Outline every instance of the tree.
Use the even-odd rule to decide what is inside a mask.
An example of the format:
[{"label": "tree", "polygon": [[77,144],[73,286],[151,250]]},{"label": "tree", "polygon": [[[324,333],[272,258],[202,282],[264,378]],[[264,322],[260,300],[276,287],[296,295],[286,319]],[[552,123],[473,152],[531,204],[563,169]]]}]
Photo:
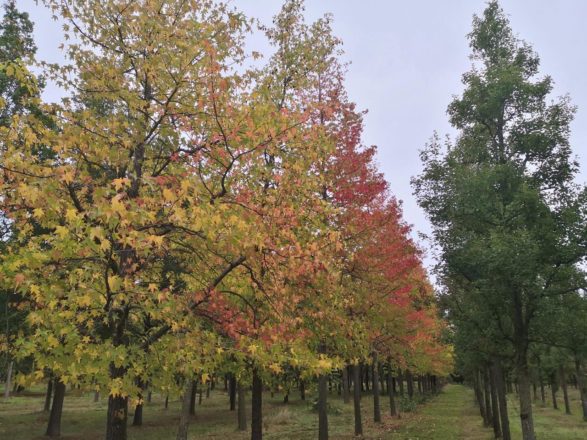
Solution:
[{"label": "tree", "polygon": [[546,100],[552,88],[550,77],[537,78],[539,59],[529,45],[515,37],[503,12],[496,1],[491,1],[481,17],[475,17],[469,38],[474,62],[473,69],[462,77],[466,90],[449,105],[448,112],[452,125],[460,131],[458,139],[444,151],[436,138],[422,154],[424,172],[413,183],[421,206],[428,212],[443,259],[441,275],[452,283],[457,283],[481,311],[492,314],[495,326],[513,349],[513,361],[519,385],[521,422],[524,440],[535,439],[532,417],[528,356],[531,341],[535,338],[534,325],[546,306],[548,296],[565,293],[558,284],[576,270],[576,265],[584,259],[584,218],[572,218],[568,215],[578,197],[572,181],[578,167],[572,158],[568,138],[573,109],[565,97],[548,105]]}]

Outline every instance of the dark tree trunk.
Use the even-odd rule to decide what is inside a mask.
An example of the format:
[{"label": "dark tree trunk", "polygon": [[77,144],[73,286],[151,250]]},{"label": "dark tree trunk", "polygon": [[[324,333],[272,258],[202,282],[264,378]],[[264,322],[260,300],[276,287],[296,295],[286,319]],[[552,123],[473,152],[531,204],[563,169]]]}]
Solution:
[{"label": "dark tree trunk", "polygon": [[[109,395],[108,401],[107,418],[106,440],[127,440],[127,435],[128,402],[128,399],[119,395],[115,396]],[[124,375],[125,371],[124,367],[116,367],[113,363],[110,366],[110,378],[115,379],[121,379]],[[118,335],[117,339],[121,339],[121,335]],[[120,333],[123,330],[119,329]]]},{"label": "dark tree trunk", "polygon": [[230,411],[234,411],[236,408],[236,378],[234,374],[230,374],[229,377],[228,381],[229,403],[230,407]]},{"label": "dark tree trunk", "polygon": [[318,377],[318,407],[319,429],[319,440],[328,440],[328,417],[327,412],[328,380],[328,376],[323,374]]},{"label": "dark tree trunk", "polygon": [[[142,426],[143,418],[143,405],[141,400],[141,403],[138,403],[135,408],[132,425],[135,426]],[[139,399],[142,399],[142,394],[139,394]]]},{"label": "dark tree trunk", "polygon": [[530,384],[529,373],[525,353],[523,359],[519,361],[517,371],[518,369],[518,384],[520,407],[520,416],[522,428],[522,436],[523,440],[536,440],[532,412],[532,406]]},{"label": "dark tree trunk", "polygon": [[342,370],[342,389],[343,401],[345,404],[349,403],[350,399],[349,386],[348,367],[344,366]]},{"label": "dark tree trunk", "polygon": [[408,395],[412,400],[414,393],[414,389],[413,376],[410,370],[409,369],[406,373],[407,387]]},{"label": "dark tree trunk", "polygon": [[237,391],[238,409],[237,413],[238,431],[247,431],[246,412],[246,400],[245,389],[241,382],[237,382]]},{"label": "dark tree trunk", "polygon": [[485,423],[486,419],[486,415],[485,402],[483,395],[483,390],[482,392],[481,386],[479,372],[477,372],[474,379],[474,389],[476,400],[480,410],[480,414]]},{"label": "dark tree trunk", "polygon": [[404,397],[405,394],[404,389],[404,378],[402,370],[398,370],[398,377],[397,379],[399,384],[399,388],[400,396],[403,397]]},{"label": "dark tree trunk", "polygon": [[[198,382],[197,380],[193,380],[190,388],[189,401],[189,415],[194,416],[195,416],[196,412],[196,399],[198,387],[197,386]],[[201,405],[201,400],[200,403]]]},{"label": "dark tree trunk", "polygon": [[532,382],[533,396],[533,400],[536,401],[538,400],[537,389],[537,385],[535,381]]},{"label": "dark tree trunk", "polygon": [[511,435],[509,423],[509,419],[507,405],[507,398],[503,372],[500,360],[496,360],[494,364],[493,371],[499,403],[499,411],[501,423],[502,435],[503,440],[511,440]]},{"label": "dark tree trunk", "polygon": [[580,394],[581,399],[581,403],[583,415],[583,420],[587,422],[587,381],[585,375],[583,371],[581,362],[579,358],[576,358],[575,361],[576,379]]},{"label": "dark tree trunk", "polygon": [[421,395],[423,394],[422,377],[423,376],[418,376],[417,381],[418,394]]},{"label": "dark tree trunk", "polygon": [[551,388],[552,404],[554,409],[558,410],[558,405],[556,395],[557,390],[558,392],[558,385],[556,375],[556,373],[552,373],[551,376]]},{"label": "dark tree trunk", "polygon": [[491,393],[491,405],[493,418],[492,419],[492,424],[495,438],[501,438],[500,413],[498,403],[498,398],[495,380],[495,374],[494,376],[493,368],[489,367],[489,377]]},{"label": "dark tree trunk", "polygon": [[387,385],[387,389],[389,397],[390,408],[390,412],[391,416],[397,416],[397,408],[395,398],[395,387],[393,381],[391,363],[391,359],[388,359]]},{"label": "dark tree trunk", "polygon": [[372,359],[373,357],[373,372],[372,376],[373,380],[373,392],[374,414],[374,423],[381,423],[380,393],[379,386],[380,383],[379,378],[379,370],[378,357],[377,352],[373,352]]},{"label": "dark tree trunk", "polygon": [[167,394],[165,398],[164,409],[166,410],[168,409],[169,399],[169,395]]},{"label": "dark tree trunk", "polygon": [[355,435],[357,436],[362,435],[363,431],[362,429],[361,410],[361,383],[360,364],[353,364],[353,397],[354,409]]},{"label": "dark tree trunk", "polygon": [[152,402],[152,392],[149,388],[147,395],[147,402],[150,403]]},{"label": "dark tree trunk", "polygon": [[207,400],[210,396],[211,387],[211,383],[209,380],[206,384],[206,398]]},{"label": "dark tree trunk", "polygon": [[183,394],[181,411],[180,418],[176,440],[187,440],[188,436],[189,424],[190,419],[191,399],[193,392],[195,381],[190,381],[188,380]]},{"label": "dark tree trunk", "polygon": [[289,402],[289,391],[290,390],[286,391],[283,398],[283,402],[284,404],[288,404]]},{"label": "dark tree trunk", "polygon": [[300,393],[300,399],[303,401],[305,401],[306,397],[305,382],[303,379],[300,379],[299,387]]},{"label": "dark tree trunk", "polygon": [[94,393],[94,397],[93,399],[94,403],[95,403],[99,402],[100,398],[100,393],[99,391],[95,391]]},{"label": "dark tree trunk", "polygon": [[262,417],[262,397],[263,387],[262,380],[257,370],[253,368],[252,393],[252,413],[251,436],[251,440],[262,440],[262,428],[263,424]]},{"label": "dark tree trunk", "polygon": [[560,382],[562,390],[563,390],[563,395],[565,407],[565,413],[567,414],[571,414],[571,412],[568,393],[567,387],[566,376],[566,372],[563,366],[562,365],[559,369]]},{"label": "dark tree trunk", "polygon": [[483,376],[484,388],[485,412],[486,416],[484,420],[484,426],[491,426],[492,424],[493,418],[491,402],[491,397],[489,377],[487,370],[484,370]]},{"label": "dark tree trunk", "polygon": [[63,404],[65,395],[66,387],[61,381],[59,377],[54,378],[54,392],[53,401],[49,418],[46,436],[53,438],[57,438],[60,437],[61,429],[61,421],[63,409]]},{"label": "dark tree trunk", "polygon": [[51,400],[53,388],[53,383],[54,383],[52,378],[50,378],[48,382],[45,399],[44,408],[44,412],[49,412],[51,408]]},{"label": "dark tree trunk", "polygon": [[545,406],[546,404],[546,400],[544,383],[542,379],[540,379],[540,383],[541,397],[542,405]]}]

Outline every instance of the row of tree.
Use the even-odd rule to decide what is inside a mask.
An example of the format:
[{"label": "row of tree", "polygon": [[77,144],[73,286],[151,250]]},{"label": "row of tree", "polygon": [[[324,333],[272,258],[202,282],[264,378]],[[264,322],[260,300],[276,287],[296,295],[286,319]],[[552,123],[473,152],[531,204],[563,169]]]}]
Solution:
[{"label": "row of tree", "polygon": [[[58,436],[65,388],[68,384],[108,394],[106,440],[126,440],[128,405],[135,406],[136,422],[146,389],[184,396],[178,439],[185,439],[197,384],[207,384],[213,376],[230,378],[232,402],[243,399],[245,386],[252,389],[251,439],[262,439],[262,396],[264,384],[317,384],[319,399],[319,439],[328,438],[327,403],[328,376],[339,371],[346,386],[347,366],[352,365],[357,410],[355,432],[360,433],[360,365],[372,365],[372,387],[378,388],[380,370],[389,378],[401,371],[422,377],[421,386],[428,391],[437,389],[437,377],[451,370],[451,350],[442,341],[443,324],[437,315],[434,295],[400,208],[374,162],[375,148],[362,145],[363,115],[348,98],[343,86],[344,67],[339,61],[341,43],[332,33],[328,16],[306,25],[301,0],[287,0],[271,26],[261,28],[275,50],[266,60],[244,48],[248,34],[260,31],[243,14],[213,0],[44,0],[65,30],[67,66],[40,64],[44,80],[29,71],[35,51],[29,18],[16,10],[14,0],[6,4],[0,44],[2,97],[0,191],[5,229],[1,267],[6,329],[3,341],[7,389],[14,369],[22,386],[52,377],[53,399],[48,435]],[[41,102],[40,93],[45,78],[60,87],[66,96],[59,104]]]},{"label": "row of tree", "polygon": [[496,437],[510,438],[504,375],[514,377],[517,383],[523,440],[535,440],[531,391],[546,382],[552,384],[553,394],[559,379],[566,394],[566,380],[572,371],[580,389],[584,418],[587,422],[587,309],[585,261],[587,254],[587,190],[574,182],[578,167],[569,144],[570,125],[575,110],[566,97],[548,101],[553,85],[551,77],[539,77],[539,58],[529,45],[515,36],[504,13],[496,1],[491,1],[482,16],[475,16],[469,39],[472,51],[473,69],[463,75],[464,92],[448,106],[448,116],[458,135],[456,140],[443,143],[435,137],[422,153],[423,173],[413,180],[416,196],[432,222],[440,259],[438,274],[443,286],[441,301],[452,328],[458,369],[473,385],[486,423],[493,423]]}]

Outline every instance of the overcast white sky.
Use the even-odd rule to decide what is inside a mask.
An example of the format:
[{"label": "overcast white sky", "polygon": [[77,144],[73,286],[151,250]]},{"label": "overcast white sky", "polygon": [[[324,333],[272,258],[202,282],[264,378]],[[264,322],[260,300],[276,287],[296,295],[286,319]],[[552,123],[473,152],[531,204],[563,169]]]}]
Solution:
[{"label": "overcast white sky", "polygon": [[[420,172],[418,153],[436,129],[441,134],[452,133],[445,113],[452,96],[462,91],[460,77],[470,66],[466,34],[470,32],[472,16],[483,12],[485,0],[306,0],[306,13],[309,21],[329,12],[334,15],[334,31],[344,42],[345,60],[351,62],[346,83],[351,99],[369,112],[365,120],[365,143],[377,145],[379,149],[378,162],[397,197],[404,201],[404,216],[417,232],[429,232],[429,226],[424,215],[416,205],[410,186],[410,178]],[[569,94],[578,111],[572,127],[572,144],[583,168],[578,182],[583,183],[587,180],[587,51],[586,0],[502,0],[501,5],[509,16],[514,32],[530,43],[542,58],[542,73],[551,75],[555,82],[554,96]],[[39,59],[59,61],[60,30],[45,11],[32,0],[17,0],[18,8],[29,11],[35,24]],[[249,16],[257,17],[267,24],[280,7],[282,0],[232,0],[233,4]],[[46,94],[47,99],[58,99],[59,91],[48,89]]]}]

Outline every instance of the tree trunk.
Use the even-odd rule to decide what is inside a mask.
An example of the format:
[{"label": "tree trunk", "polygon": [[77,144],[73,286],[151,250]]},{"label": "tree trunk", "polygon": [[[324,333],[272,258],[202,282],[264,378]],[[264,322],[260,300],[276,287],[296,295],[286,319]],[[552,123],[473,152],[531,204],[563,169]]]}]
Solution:
[{"label": "tree trunk", "polygon": [[493,371],[499,403],[499,411],[501,423],[502,435],[503,440],[511,440],[511,435],[509,423],[509,419],[507,405],[506,386],[505,388],[504,376],[500,360],[496,360],[494,364]]},{"label": "tree trunk", "polygon": [[478,370],[475,375],[474,382],[474,390],[476,399],[480,410],[480,414],[485,424],[486,420],[486,415],[485,402],[481,385],[480,375]]},{"label": "tree trunk", "polygon": [[520,407],[520,416],[522,428],[522,436],[523,440],[536,440],[532,414],[532,406],[530,385],[529,374],[525,355],[523,361],[518,364],[518,384]]},{"label": "tree trunk", "polygon": [[399,385],[400,396],[403,397],[404,397],[405,392],[404,391],[404,378],[402,370],[398,370],[398,378],[397,378]]},{"label": "tree trunk", "polygon": [[318,377],[318,407],[319,429],[319,434],[318,436],[319,440],[328,440],[328,422],[327,407],[328,385],[328,376],[323,374]]},{"label": "tree trunk", "polygon": [[257,370],[258,369],[253,369],[252,392],[252,413],[251,436],[251,440],[262,440],[262,429],[263,425],[262,416],[262,399],[263,385],[262,380]]},{"label": "tree trunk", "polygon": [[551,388],[552,404],[554,409],[558,410],[558,405],[556,395],[557,390],[558,392],[558,385],[556,375],[556,373],[552,373],[551,376]]},{"label": "tree trunk", "polygon": [[408,395],[412,400],[414,393],[414,389],[413,376],[410,370],[409,369],[406,373],[407,387]]},{"label": "tree trunk", "polygon": [[397,409],[395,399],[395,388],[393,382],[391,363],[391,359],[389,357],[388,362],[389,365],[387,375],[387,389],[389,397],[390,409],[390,413],[392,417],[397,415]]},{"label": "tree trunk", "polygon": [[164,409],[166,410],[168,409],[169,399],[169,395],[167,394],[165,398]]},{"label": "tree trunk", "polygon": [[571,414],[571,412],[568,393],[567,387],[566,376],[566,372],[564,368],[564,366],[560,366],[559,370],[560,382],[563,393],[565,408],[565,413],[567,414]]},{"label": "tree trunk", "polygon": [[4,395],[4,399],[8,399],[10,396],[11,383],[12,379],[13,366],[14,362],[11,360],[8,364],[7,373],[6,378]]},{"label": "tree trunk", "polygon": [[141,399],[140,403],[137,404],[135,408],[132,425],[135,426],[142,426],[143,416],[143,408],[142,397],[142,393],[139,393],[139,399]]},{"label": "tree trunk", "polygon": [[303,401],[305,401],[306,397],[305,382],[303,379],[300,379],[299,387],[300,393],[300,399]]},{"label": "tree trunk", "polygon": [[236,408],[236,377],[232,372],[229,376],[228,382],[229,402],[230,407],[230,411],[234,411]]},{"label": "tree trunk", "polygon": [[93,399],[94,403],[95,403],[99,402],[100,398],[100,392],[95,390]]},{"label": "tree trunk", "polygon": [[193,380],[190,388],[189,403],[189,415],[194,416],[195,416],[196,412],[196,402],[197,390],[198,390],[197,386],[198,382],[197,380]]},{"label": "tree trunk", "polygon": [[61,420],[62,416],[64,398],[65,396],[66,386],[61,381],[59,377],[54,378],[54,392],[53,401],[49,418],[47,430],[45,435],[52,438],[56,438],[60,437]]},{"label": "tree trunk", "polygon": [[373,382],[373,392],[374,414],[374,423],[381,423],[380,393],[379,387],[380,383],[379,378],[379,370],[378,357],[377,352],[374,351],[372,355],[373,361],[373,372],[372,376]]},{"label": "tree trunk", "polygon": [[348,404],[350,400],[349,386],[348,367],[345,365],[342,370],[342,387],[343,403]]},{"label": "tree trunk", "polygon": [[489,381],[487,370],[484,370],[483,374],[484,390],[485,409],[485,413],[484,426],[491,426],[492,424],[493,418],[491,402],[490,382]]},{"label": "tree trunk", "polygon": [[190,421],[191,398],[193,394],[194,385],[195,381],[187,380],[182,399],[182,404],[176,440],[187,440],[188,438],[189,423]]},{"label": "tree trunk", "polygon": [[583,420],[587,422],[587,381],[585,377],[580,359],[577,357],[575,359],[576,379],[580,394],[582,407],[583,416]]},{"label": "tree trunk", "polygon": [[49,412],[51,408],[51,400],[53,388],[53,380],[51,377],[48,382],[45,399],[44,406],[44,412]]},{"label": "tree trunk", "polygon": [[[107,418],[106,440],[126,440],[127,436],[128,399],[119,395],[115,396],[109,395],[108,401]],[[123,367],[116,367],[114,364],[110,364],[110,378],[115,379],[119,379],[123,377],[125,371]]]},{"label": "tree trunk", "polygon": [[495,438],[501,438],[500,413],[498,403],[498,399],[496,386],[494,374],[491,367],[489,367],[489,376],[491,395],[491,405],[493,418],[492,419],[492,424]]},{"label": "tree trunk", "polygon": [[360,364],[353,364],[353,395],[354,411],[355,433],[356,436],[362,435],[361,404],[361,383]]},{"label": "tree trunk", "polygon": [[545,406],[546,404],[545,390],[544,383],[542,379],[540,379],[540,384],[541,396],[542,406]]},{"label": "tree trunk", "polygon": [[237,413],[238,431],[247,431],[246,414],[246,400],[245,389],[240,380],[237,384],[237,389],[238,409]]}]

